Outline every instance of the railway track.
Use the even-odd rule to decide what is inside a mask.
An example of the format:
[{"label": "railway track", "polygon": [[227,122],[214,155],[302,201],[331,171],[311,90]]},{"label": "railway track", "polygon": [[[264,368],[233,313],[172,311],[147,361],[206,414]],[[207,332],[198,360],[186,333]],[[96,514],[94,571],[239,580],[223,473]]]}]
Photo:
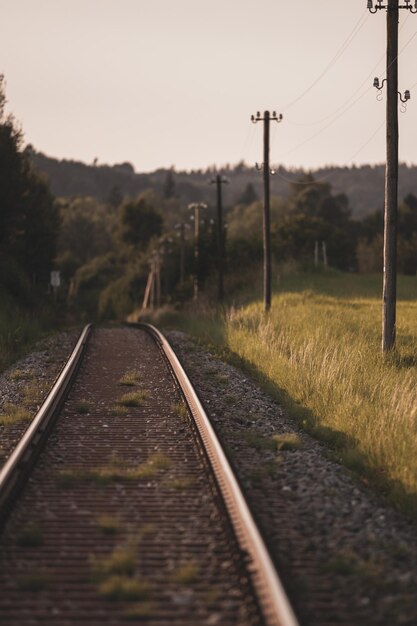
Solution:
[{"label": "railway track", "polygon": [[222,449],[198,399],[173,351],[156,328],[94,329],[86,326],[68,363],[39,413],[0,473],[0,521],[3,527],[0,539],[0,622],[13,626],[35,624],[73,625],[120,624],[127,621],[157,625],[219,624],[281,626],[296,626],[297,622],[261,538]]}]

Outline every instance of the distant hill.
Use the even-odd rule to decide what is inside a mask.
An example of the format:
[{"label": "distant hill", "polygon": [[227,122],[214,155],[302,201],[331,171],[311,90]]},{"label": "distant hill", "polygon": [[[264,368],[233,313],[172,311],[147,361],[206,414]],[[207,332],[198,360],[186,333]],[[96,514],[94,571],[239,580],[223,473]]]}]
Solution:
[{"label": "distant hill", "polygon": [[[165,191],[168,177],[173,179],[174,184],[171,190],[180,200],[184,207],[192,201],[205,201],[213,204],[215,196],[213,187],[209,183],[216,173],[215,167],[204,170],[180,171],[160,169],[150,173],[137,173],[129,162],[113,165],[89,165],[76,161],[56,159],[32,150],[31,157],[34,165],[48,177],[53,194],[58,197],[91,196],[104,200],[109,198],[116,190],[124,196],[133,196],[150,188],[163,195]],[[371,166],[365,165],[360,167],[326,167],[311,171],[315,178],[330,183],[336,193],[344,193],[348,196],[353,217],[360,218],[382,207],[384,195],[384,165]],[[249,183],[251,183],[259,197],[262,198],[262,173],[242,162],[234,166],[225,166],[221,171],[228,179],[230,183],[225,189],[225,204],[232,205],[236,203]],[[306,171],[302,170],[288,170],[280,167],[275,176],[271,176],[271,194],[278,196],[287,197],[289,182],[294,181]],[[408,166],[401,163],[399,177],[399,199],[411,193],[417,196],[417,166]]]}]

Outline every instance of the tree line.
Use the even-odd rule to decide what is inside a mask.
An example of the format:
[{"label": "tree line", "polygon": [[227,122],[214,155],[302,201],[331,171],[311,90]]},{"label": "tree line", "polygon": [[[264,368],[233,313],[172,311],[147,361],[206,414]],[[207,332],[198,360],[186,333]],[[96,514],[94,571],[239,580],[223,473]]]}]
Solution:
[{"label": "tree line", "polygon": [[[166,302],[180,303],[192,296],[193,275],[198,271],[201,284],[211,280],[217,269],[217,251],[215,193],[208,180],[217,170],[194,172],[191,183],[173,169],[163,170],[142,179],[138,189],[133,168],[127,163],[107,169],[116,171],[117,177],[108,179],[115,183],[102,194],[82,193],[54,198],[43,173],[35,167],[34,149],[24,146],[22,132],[13,117],[5,114],[4,78],[0,77],[0,288],[24,304],[40,294],[46,294],[51,270],[60,270],[63,282],[60,295],[66,306],[89,317],[122,317],[141,304],[152,260],[158,255],[162,290]],[[307,270],[324,261],[319,251],[325,248],[327,262],[331,267],[344,271],[381,272],[383,220],[382,206],[370,211],[360,220],[352,211],[349,195],[333,188],[329,179],[320,180],[310,173],[302,173],[294,180],[286,184],[285,194],[273,193],[271,200],[272,248],[275,263],[293,261]],[[221,171],[230,181],[225,201],[226,272],[235,277],[262,261],[262,203],[257,172],[243,164]],[[408,191],[399,207],[399,270],[404,273],[417,274],[417,196]],[[208,208],[203,211],[200,232],[198,268],[194,266],[194,246],[188,201],[208,201]],[[108,171],[104,168],[78,165],[73,167],[83,172],[87,180],[91,169],[95,171],[98,188],[104,189]],[[188,238],[183,244],[178,236],[180,223],[188,223]],[[181,277],[181,262],[187,271]],[[69,175],[67,190],[72,186]],[[59,168],[57,160],[49,160]]]}]

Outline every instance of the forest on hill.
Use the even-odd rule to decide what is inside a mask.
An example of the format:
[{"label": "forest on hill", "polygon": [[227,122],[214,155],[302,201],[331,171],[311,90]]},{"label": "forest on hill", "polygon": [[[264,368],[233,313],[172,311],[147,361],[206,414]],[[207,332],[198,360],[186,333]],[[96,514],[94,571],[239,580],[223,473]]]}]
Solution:
[{"label": "forest on hill", "polygon": [[[175,195],[181,200],[181,204],[185,207],[191,202],[199,201],[212,202],[213,192],[208,183],[210,179],[217,171],[214,166],[203,170],[179,171],[173,169],[159,169],[150,173],[137,173],[131,164],[127,162],[113,165],[95,164],[89,165],[78,161],[54,159],[32,149],[31,158],[36,168],[48,177],[52,193],[57,197],[90,196],[102,201],[106,201],[117,192],[123,197],[136,195],[150,188],[160,195],[169,195],[169,179],[171,175],[175,182]],[[310,172],[317,181],[323,181],[330,184],[335,192],[348,195],[352,219],[360,219],[382,208],[384,195],[384,165],[365,165],[358,167],[337,167],[327,166]],[[225,192],[225,204],[231,206],[239,203],[243,191],[250,184],[255,192],[255,197],[262,197],[262,174],[256,170],[254,166],[241,162],[235,165],[227,165],[219,169],[231,182]],[[271,194],[285,199],[289,194],[289,183],[294,182],[307,173],[303,170],[290,170],[280,167],[271,178]],[[410,193],[417,196],[417,166],[401,164],[399,170],[399,197],[403,198]]]}]

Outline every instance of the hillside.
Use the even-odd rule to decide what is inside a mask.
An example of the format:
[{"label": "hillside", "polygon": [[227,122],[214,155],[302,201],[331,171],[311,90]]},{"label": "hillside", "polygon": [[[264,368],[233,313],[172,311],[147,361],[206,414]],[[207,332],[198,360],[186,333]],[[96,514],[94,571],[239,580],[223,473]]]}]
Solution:
[{"label": "hillside", "polygon": [[[59,197],[84,196],[88,195],[104,200],[116,189],[123,195],[133,196],[151,187],[163,195],[168,179],[172,176],[173,182],[172,193],[179,197],[183,206],[194,201],[213,202],[214,191],[208,183],[216,172],[214,167],[204,170],[180,171],[160,169],[150,173],[137,173],[130,163],[110,165],[88,165],[79,161],[59,160],[33,150],[31,157],[36,167],[48,177],[53,194]],[[324,180],[332,185],[334,192],[342,192],[348,196],[354,218],[360,218],[382,207],[384,191],[384,165],[373,166],[365,165],[360,167],[327,167],[312,171],[315,178]],[[242,162],[234,166],[226,166],[221,170],[229,180],[230,184],[225,190],[225,203],[230,206],[235,204],[250,182],[260,198],[262,194],[262,174],[253,167]],[[281,167],[271,179],[271,191],[273,195],[286,197],[288,193],[288,184],[303,174],[303,170],[288,170]],[[417,166],[409,166],[401,163],[399,179],[399,199],[410,193],[417,195]]]}]

